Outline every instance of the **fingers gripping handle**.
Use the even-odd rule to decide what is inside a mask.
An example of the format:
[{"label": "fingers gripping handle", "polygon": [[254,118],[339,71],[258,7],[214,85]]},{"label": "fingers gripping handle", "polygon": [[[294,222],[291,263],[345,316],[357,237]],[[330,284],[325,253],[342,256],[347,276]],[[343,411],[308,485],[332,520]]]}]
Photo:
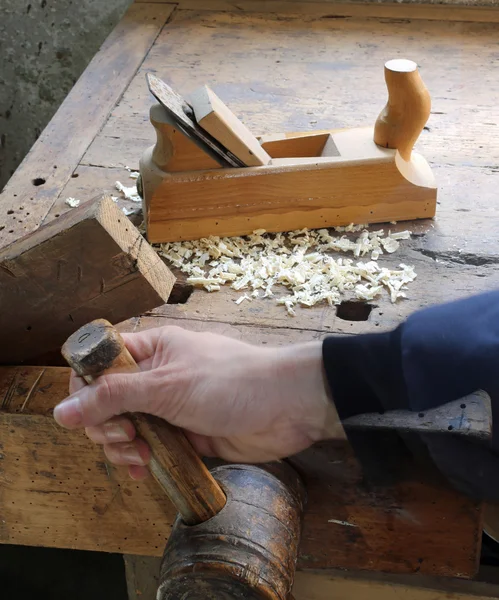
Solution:
[{"label": "fingers gripping handle", "polygon": [[[225,506],[226,498],[224,493],[193,448],[181,430],[156,417],[140,413],[136,413],[130,416],[139,436],[147,442],[151,449],[152,456],[149,466],[151,473],[175,506],[186,524],[191,525],[203,522],[216,515]],[[68,338],[62,349],[63,356],[76,373],[85,379],[86,383],[91,383],[101,375],[119,372],[136,372],[140,369],[128,351],[121,336],[107,320],[98,319],[82,327]]]}]

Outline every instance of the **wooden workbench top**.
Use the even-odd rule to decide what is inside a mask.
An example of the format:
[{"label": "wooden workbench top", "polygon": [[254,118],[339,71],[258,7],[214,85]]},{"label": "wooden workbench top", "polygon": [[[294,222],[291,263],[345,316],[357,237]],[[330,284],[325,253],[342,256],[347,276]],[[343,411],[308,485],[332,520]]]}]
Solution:
[{"label": "wooden workbench top", "polygon": [[[409,286],[408,299],[392,305],[387,294],[376,302],[367,322],[339,319],[334,308],[323,306],[298,310],[294,319],[270,299],[235,305],[238,292],[227,289],[211,294],[196,289],[184,304],[169,304],[122,325],[122,329],[137,330],[160,324],[179,324],[190,329],[214,331],[260,344],[283,344],[320,338],[332,332],[347,335],[392,328],[418,308],[499,287],[499,248],[496,231],[499,154],[499,12],[485,8],[335,4],[331,2],[184,0],[177,2],[136,2],[107,40],[0,196],[0,247],[71,209],[64,202],[68,196],[86,200],[105,191],[116,195],[115,182],[132,185],[127,168],[137,169],[141,153],[154,142],[154,131],[147,118],[152,99],[145,84],[145,73],[151,70],[185,95],[206,82],[256,134],[372,125],[387,97],[382,68],[387,59],[403,56],[417,61],[433,100],[432,115],[416,147],[431,163],[439,184],[439,202],[436,220],[409,225],[415,236],[395,254],[383,260],[385,265],[413,264],[419,277]],[[4,461],[0,477],[0,500],[5,508],[0,525],[1,542],[68,546],[157,555],[170,525],[157,525],[165,508],[153,490],[139,492],[112,468],[104,467],[99,452],[81,436],[58,431],[46,408],[31,411],[22,402],[15,409],[4,404],[0,422]],[[334,534],[350,552],[329,541],[323,548],[324,565],[470,576],[475,570],[480,533],[480,520],[475,505],[449,490],[425,488],[412,484],[398,490],[396,497],[347,494],[351,513],[343,505],[341,517],[311,525],[304,543],[309,549],[319,542],[321,527],[336,527]],[[427,516],[425,535],[421,535],[413,517],[393,512],[394,502],[410,503],[411,494],[419,505],[413,509]],[[128,496],[134,495],[153,513],[147,525],[139,524]],[[452,542],[453,556],[443,557],[451,521],[460,522]],[[48,482],[58,481],[58,495],[38,485],[36,477],[43,471]],[[365,520],[362,531],[340,525],[362,514]],[[324,502],[340,506],[341,492],[329,489]],[[75,485],[84,471],[89,481],[76,492]],[[90,475],[97,462],[101,467],[97,479]],[[304,552],[301,566],[314,566]],[[54,372],[52,384],[65,385]],[[69,461],[76,446],[79,461]],[[415,546],[413,551],[407,549],[409,538]],[[76,511],[83,511],[76,525]]]}]

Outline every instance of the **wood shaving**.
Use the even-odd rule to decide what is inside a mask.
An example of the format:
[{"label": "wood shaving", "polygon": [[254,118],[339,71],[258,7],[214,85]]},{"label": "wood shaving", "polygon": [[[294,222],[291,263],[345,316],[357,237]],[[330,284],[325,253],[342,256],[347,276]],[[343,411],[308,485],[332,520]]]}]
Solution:
[{"label": "wood shaving", "polygon": [[[245,293],[234,301],[238,304],[260,297],[267,298],[276,296],[275,301],[284,306],[290,315],[295,315],[295,306],[310,307],[320,303],[339,304],[345,295],[365,301],[371,301],[387,290],[393,303],[406,296],[407,285],[416,278],[415,268],[401,263],[397,270],[380,266],[377,261],[381,255],[394,253],[400,246],[400,241],[409,239],[412,232],[406,231],[385,234],[384,230],[368,231],[365,225],[335,228],[336,236],[326,229],[312,230],[306,229],[284,233],[268,234],[263,230],[257,230],[251,235],[243,237],[222,238],[215,236],[194,241],[167,243],[156,246],[156,250],[175,267],[188,275],[187,283],[211,291],[217,291],[224,285]],[[278,297],[276,293],[279,286],[286,288],[290,294]],[[360,233],[357,237],[348,237],[345,233]],[[353,258],[345,257],[340,254],[352,254]],[[356,260],[367,256],[367,261]],[[341,255],[334,258],[332,252]]]},{"label": "wood shaving", "polygon": [[127,166],[125,166],[125,168],[129,173],[129,177],[133,179],[139,179],[137,178],[141,175],[140,174],[138,171],[134,171],[134,170]]},{"label": "wood shaving", "polygon": [[116,189],[122,193],[125,199],[130,200],[134,202],[141,203],[142,201],[138,193],[136,186],[128,187],[124,186],[121,182],[117,181],[116,180],[115,185]]},{"label": "wood shaving", "polygon": [[235,303],[238,305],[240,304],[245,300],[251,301],[252,299],[252,297],[251,297],[246,294],[245,294],[241,296],[236,300],[235,299]]},{"label": "wood shaving", "polygon": [[72,197],[68,197],[65,201],[65,204],[71,207],[71,208],[75,208],[79,206],[81,201],[78,199]]}]

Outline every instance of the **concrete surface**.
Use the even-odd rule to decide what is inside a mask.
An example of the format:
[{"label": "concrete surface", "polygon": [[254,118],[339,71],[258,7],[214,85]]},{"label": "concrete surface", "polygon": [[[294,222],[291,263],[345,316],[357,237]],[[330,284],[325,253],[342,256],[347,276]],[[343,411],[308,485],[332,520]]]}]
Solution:
[{"label": "concrete surface", "polygon": [[130,4],[132,0],[0,0],[0,190],[28,151],[97,50]]}]

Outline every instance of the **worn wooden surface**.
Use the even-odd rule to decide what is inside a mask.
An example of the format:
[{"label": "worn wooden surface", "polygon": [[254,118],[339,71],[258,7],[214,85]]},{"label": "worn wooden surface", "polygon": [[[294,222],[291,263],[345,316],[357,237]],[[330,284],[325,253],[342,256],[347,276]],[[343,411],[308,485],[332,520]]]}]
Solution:
[{"label": "worn wooden surface", "polygon": [[0,251],[0,328],[2,343],[0,350],[0,364],[31,364],[40,357],[59,352],[62,344],[77,328],[98,317],[105,316],[115,324],[139,313],[167,302],[174,283],[174,277],[143,237],[109,197],[88,202]]},{"label": "worn wooden surface", "polygon": [[[153,70],[185,96],[201,84],[209,84],[255,134],[362,126],[372,124],[387,99],[382,67],[388,58],[403,56],[417,61],[433,100],[432,116],[416,147],[433,165],[440,190],[436,220],[412,226],[415,236],[383,264],[413,263],[419,278],[409,288],[408,299],[393,305],[386,296],[376,302],[367,321],[342,320],[331,307],[302,308],[293,319],[270,299],[237,306],[233,301],[240,293],[228,289],[211,295],[196,289],[185,304],[171,304],[123,325],[128,330],[170,323],[232,335],[259,344],[284,344],[320,338],[329,333],[352,334],[391,328],[419,308],[499,286],[499,247],[496,242],[496,187],[499,150],[499,86],[497,52],[499,36],[499,15],[496,11],[458,8],[372,5],[367,6],[288,2],[237,2],[210,0],[182,2],[150,48],[143,46],[137,75],[113,79],[111,71],[106,71],[105,91],[122,86],[93,132],[82,157],[61,151],[72,164],[42,211],[48,221],[70,209],[63,203],[66,196],[87,197],[113,190],[116,179],[131,186],[125,166],[137,168],[141,154],[156,138],[147,110],[154,101],[146,88],[145,73]],[[80,434],[61,431],[47,413],[31,412],[33,393],[21,413],[4,412],[0,419],[2,454],[0,535],[3,542],[100,549],[143,554],[160,554],[171,522],[171,507],[146,484],[139,486],[105,463],[102,454]],[[319,469],[309,480],[308,532],[302,544],[300,568],[323,566],[467,576],[475,571],[480,534],[480,516],[475,506],[437,481],[423,481],[411,462],[396,485],[362,487],[351,461],[318,449],[311,460]],[[41,146],[16,173],[7,200],[26,192],[23,186],[37,172],[43,154]],[[153,19],[158,32],[170,12],[169,4],[139,4],[143,20]],[[68,138],[64,117],[41,136],[47,143]],[[79,115],[81,106],[69,96],[67,109]],[[92,107],[98,107],[103,88],[95,88]],[[92,77],[101,82],[98,66]]]},{"label": "worn wooden surface", "polygon": [[[499,15],[496,9],[470,2],[470,6],[444,6],[427,2],[410,4],[404,3],[377,2],[377,0],[371,0],[367,3],[355,1],[351,2],[337,2],[330,0],[239,0],[235,6],[232,0],[177,0],[177,6],[185,10],[215,10],[233,12],[235,7],[238,12],[254,12],[283,14],[302,14],[338,18],[349,17],[367,17],[397,19],[411,19],[480,22],[499,22]],[[168,3],[172,0],[151,0],[160,3]],[[149,0],[135,0],[139,3],[151,1]]]},{"label": "worn wooden surface", "polygon": [[[499,591],[499,585],[483,582],[468,582],[460,580],[433,578],[417,576],[397,576],[381,574],[348,573],[332,570],[328,572],[308,571],[298,572],[293,590],[295,600],[400,600],[484,600],[490,598],[497,598]],[[150,600],[146,597],[141,600]]]},{"label": "worn wooden surface", "polygon": [[22,163],[0,194],[0,248],[16,240],[39,227],[58,197],[63,204],[65,197],[60,199],[61,190],[70,178],[77,175],[74,171],[85,152],[120,98],[164,24],[174,9],[174,5],[156,4],[148,5],[138,4],[132,6],[98,52]]}]

